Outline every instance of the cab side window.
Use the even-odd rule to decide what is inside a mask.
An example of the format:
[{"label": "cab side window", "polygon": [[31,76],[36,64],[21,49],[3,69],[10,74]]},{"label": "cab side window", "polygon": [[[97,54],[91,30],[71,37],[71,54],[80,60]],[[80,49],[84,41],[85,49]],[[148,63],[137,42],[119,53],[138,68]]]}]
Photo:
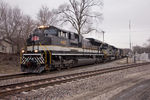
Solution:
[{"label": "cab side window", "polygon": [[67,32],[59,31],[58,34],[59,37],[68,38],[68,33]]},{"label": "cab side window", "polygon": [[50,29],[44,29],[44,32],[45,36],[52,35],[58,36],[57,35],[57,30],[52,28]]},{"label": "cab side window", "polygon": [[74,40],[75,39],[75,35],[73,34],[71,34],[71,39]]},{"label": "cab side window", "polygon": [[68,39],[71,39],[71,33],[68,33]]}]

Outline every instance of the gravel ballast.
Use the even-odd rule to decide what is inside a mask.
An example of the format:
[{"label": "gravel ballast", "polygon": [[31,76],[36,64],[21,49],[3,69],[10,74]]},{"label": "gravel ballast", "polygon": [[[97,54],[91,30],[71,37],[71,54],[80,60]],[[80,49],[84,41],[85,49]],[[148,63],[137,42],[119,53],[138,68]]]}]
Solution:
[{"label": "gravel ballast", "polygon": [[47,88],[43,88],[36,90],[29,91],[27,92],[23,92],[19,94],[17,94],[13,96],[9,96],[8,98],[14,100],[14,99],[23,100],[64,100],[103,100],[107,100],[111,98],[112,96],[126,88],[131,85],[133,85],[142,80],[144,76],[149,75],[150,75],[150,69],[149,65],[143,65],[145,66],[135,67],[137,68],[126,69],[121,71],[113,72],[101,75],[75,81],[61,84],[60,85],[45,87]]}]

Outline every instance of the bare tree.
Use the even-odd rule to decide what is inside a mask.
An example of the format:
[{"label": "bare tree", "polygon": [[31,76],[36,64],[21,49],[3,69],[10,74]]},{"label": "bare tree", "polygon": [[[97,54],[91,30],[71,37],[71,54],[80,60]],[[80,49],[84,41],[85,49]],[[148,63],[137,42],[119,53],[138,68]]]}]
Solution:
[{"label": "bare tree", "polygon": [[135,53],[139,53],[140,54],[145,52],[146,53],[150,53],[150,47],[148,46],[142,46],[144,47],[140,46],[136,45],[138,46],[135,46],[134,45],[133,50]]},{"label": "bare tree", "polygon": [[57,20],[57,15],[55,10],[53,9],[51,12],[47,6],[42,6],[37,15],[38,23],[38,24],[43,25],[56,25],[58,21]]},{"label": "bare tree", "polygon": [[8,4],[2,1],[0,3],[0,37],[2,38],[7,35],[5,34],[7,30],[8,29],[3,26],[6,24],[6,23],[8,19],[6,18],[8,15],[8,11],[9,13],[10,8]]},{"label": "bare tree", "polygon": [[148,46],[150,49],[150,37],[148,40]]},{"label": "bare tree", "polygon": [[33,29],[35,25],[33,20],[28,16],[24,15],[18,7],[12,8],[6,3],[4,2],[0,2],[0,34],[1,32],[0,36],[4,39],[6,39],[10,41],[12,46],[12,50],[16,45],[17,49],[17,52],[19,52],[21,47],[25,44],[25,40],[26,40],[28,35]]},{"label": "bare tree", "polygon": [[22,36],[24,40],[26,40],[36,26],[36,22],[29,16],[28,17],[27,15],[23,17],[22,30]]},{"label": "bare tree", "polygon": [[103,4],[101,0],[69,0],[69,4],[64,4],[59,7],[59,12],[61,21],[63,21],[63,23],[70,23],[77,32],[79,34],[85,34],[97,29],[93,27],[94,20],[95,21],[100,21],[102,18],[102,13],[99,11],[94,11],[94,9],[98,10],[96,8],[102,7]]},{"label": "bare tree", "polygon": [[0,8],[3,8],[1,9],[2,11],[1,17],[0,20],[1,18],[0,33],[1,33],[5,36],[4,37],[8,38],[9,40],[13,41],[12,38],[15,37],[20,29],[20,24],[22,23],[20,23],[22,19],[22,14],[19,8],[13,8],[13,9],[6,4],[5,3],[1,3],[1,7]]},{"label": "bare tree", "polygon": [[26,44],[27,46],[26,41],[28,37],[32,32],[35,28],[36,26],[36,22],[29,16],[25,16],[23,17],[22,30],[22,40],[23,42],[21,46],[22,47],[25,49],[26,49]]}]

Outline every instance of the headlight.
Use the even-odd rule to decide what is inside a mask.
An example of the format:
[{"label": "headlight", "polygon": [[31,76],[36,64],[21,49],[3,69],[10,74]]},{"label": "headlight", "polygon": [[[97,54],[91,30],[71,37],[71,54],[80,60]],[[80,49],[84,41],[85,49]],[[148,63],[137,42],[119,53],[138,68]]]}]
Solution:
[{"label": "headlight", "polygon": [[26,51],[24,50],[20,51],[23,53]]},{"label": "headlight", "polygon": [[34,50],[35,53],[39,52],[37,51],[39,50]]}]

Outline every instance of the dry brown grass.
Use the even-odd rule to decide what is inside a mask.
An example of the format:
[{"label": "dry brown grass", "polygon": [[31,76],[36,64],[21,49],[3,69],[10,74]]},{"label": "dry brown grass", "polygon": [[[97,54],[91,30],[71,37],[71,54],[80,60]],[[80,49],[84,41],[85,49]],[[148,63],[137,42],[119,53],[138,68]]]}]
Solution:
[{"label": "dry brown grass", "polygon": [[20,72],[19,55],[13,54],[4,54],[0,53],[0,74],[7,74]]}]

